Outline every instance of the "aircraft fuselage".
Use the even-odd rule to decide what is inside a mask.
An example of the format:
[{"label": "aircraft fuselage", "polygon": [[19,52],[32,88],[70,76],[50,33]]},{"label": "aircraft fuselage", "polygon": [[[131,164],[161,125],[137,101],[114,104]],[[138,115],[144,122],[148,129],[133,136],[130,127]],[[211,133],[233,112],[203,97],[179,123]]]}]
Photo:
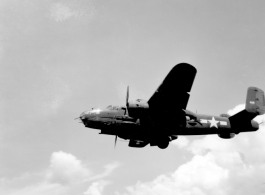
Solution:
[{"label": "aircraft fuselage", "polygon": [[[100,134],[115,135],[121,138],[126,139],[144,139],[156,131],[156,127],[153,123],[153,121],[150,121],[148,116],[139,118],[133,118],[126,115],[126,108],[121,106],[112,106],[103,110],[99,109],[95,109],[88,111],[82,113],[80,118],[86,127],[101,130]],[[175,126],[172,126],[172,121],[169,126],[166,124],[163,125],[165,132],[168,132],[168,136],[173,135],[177,136],[180,135],[196,135],[219,134],[224,134],[237,133],[237,128],[232,128],[228,117],[217,116],[200,114],[196,114],[186,110],[186,126],[179,126],[177,122]],[[254,131],[258,130],[259,126],[257,122],[252,120],[250,128],[241,129],[240,132],[247,132]]]}]

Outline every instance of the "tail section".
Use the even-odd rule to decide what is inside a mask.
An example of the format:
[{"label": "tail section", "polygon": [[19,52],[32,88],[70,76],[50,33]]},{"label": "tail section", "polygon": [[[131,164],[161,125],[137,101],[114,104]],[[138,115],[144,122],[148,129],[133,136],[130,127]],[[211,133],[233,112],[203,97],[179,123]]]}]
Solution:
[{"label": "tail section", "polygon": [[249,87],[247,92],[246,107],[246,111],[255,115],[261,115],[265,113],[265,106],[264,93],[261,89],[254,87]]},{"label": "tail section", "polygon": [[245,110],[242,111],[234,115],[229,117],[229,122],[230,120],[231,127],[235,133],[250,131],[255,131],[258,129],[258,125],[256,121],[252,121],[252,119],[256,117],[257,115],[261,115],[265,113],[265,105],[264,94],[263,90],[260,89],[256,87],[249,87],[247,93],[246,103],[245,106]]}]

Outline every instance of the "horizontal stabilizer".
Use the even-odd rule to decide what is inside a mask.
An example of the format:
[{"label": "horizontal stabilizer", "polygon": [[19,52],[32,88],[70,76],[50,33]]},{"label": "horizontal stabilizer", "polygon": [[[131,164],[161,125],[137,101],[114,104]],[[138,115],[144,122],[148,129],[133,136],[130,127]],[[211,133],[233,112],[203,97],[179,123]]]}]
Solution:
[{"label": "horizontal stabilizer", "polygon": [[247,93],[246,104],[246,108],[245,108],[247,112],[252,113],[257,115],[261,115],[265,113],[265,107],[264,92],[260,89],[256,87],[249,87]]}]

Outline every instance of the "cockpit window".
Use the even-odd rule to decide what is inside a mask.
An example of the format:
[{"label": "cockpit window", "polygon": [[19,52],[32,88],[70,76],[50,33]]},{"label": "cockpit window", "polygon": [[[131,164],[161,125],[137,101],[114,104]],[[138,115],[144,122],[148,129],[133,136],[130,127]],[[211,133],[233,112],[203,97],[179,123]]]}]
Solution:
[{"label": "cockpit window", "polygon": [[110,106],[106,107],[106,109],[111,110],[120,110],[124,108],[120,106],[116,106],[108,105]]},{"label": "cockpit window", "polygon": [[119,108],[117,106],[113,106],[111,105],[109,106],[105,109],[112,110],[117,110]]}]

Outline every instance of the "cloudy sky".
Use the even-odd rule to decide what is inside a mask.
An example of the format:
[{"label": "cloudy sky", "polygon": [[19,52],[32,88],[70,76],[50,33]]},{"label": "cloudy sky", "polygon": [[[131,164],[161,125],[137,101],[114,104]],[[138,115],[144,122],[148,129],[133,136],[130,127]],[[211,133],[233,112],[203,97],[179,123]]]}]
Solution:
[{"label": "cloudy sky", "polygon": [[181,137],[164,150],[148,146],[142,149],[130,148],[126,142],[119,141],[114,149],[114,136],[99,135],[97,130],[89,129],[74,120],[83,111],[96,107],[104,108],[109,105],[125,105],[126,86],[130,84],[130,99],[142,98],[148,100],[155,90],[172,67],[179,62],[186,62],[194,65],[198,71],[191,93],[188,109],[200,113],[218,115],[225,113],[233,114],[244,108],[247,87],[254,86],[265,89],[264,77],[265,69],[265,22],[264,1],[225,0],[221,1],[197,0],[145,0],[141,1],[119,0],[104,1],[99,0],[0,0],[0,194],[13,195],[123,195],[161,194],[200,195],[265,194],[265,127],[261,125],[260,130],[253,133],[240,134],[230,140],[220,139],[217,135],[185,137]]}]

